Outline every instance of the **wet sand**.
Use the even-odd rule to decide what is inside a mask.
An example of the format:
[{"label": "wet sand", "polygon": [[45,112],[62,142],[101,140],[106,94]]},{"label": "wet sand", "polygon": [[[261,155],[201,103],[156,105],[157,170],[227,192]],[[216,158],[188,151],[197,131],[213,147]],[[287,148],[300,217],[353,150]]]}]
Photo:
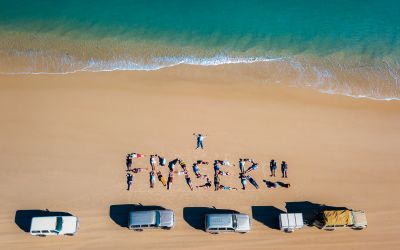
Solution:
[{"label": "wet sand", "polygon": [[[323,94],[313,90],[269,84],[260,84],[247,77],[238,77],[236,66],[210,67],[181,66],[152,72],[124,72],[80,73],[61,75],[0,75],[0,160],[1,168],[0,195],[2,201],[0,217],[0,249],[130,249],[134,248],[163,249],[309,249],[395,249],[400,242],[397,236],[400,225],[400,201],[397,197],[400,154],[400,102],[378,101]],[[224,191],[200,190],[190,191],[183,176],[176,176],[172,190],[168,191],[157,182],[153,191],[149,188],[148,173],[136,174],[132,191],[126,191],[125,155],[130,152],[163,154],[170,160],[175,157],[183,158],[189,165],[197,159],[209,161],[225,158],[237,164],[239,157],[255,158],[261,165],[252,175],[261,187],[258,191],[249,185],[246,191]],[[307,227],[292,234],[285,234],[275,229],[277,222],[273,216],[281,211],[298,209],[309,210],[314,204],[320,204],[366,210],[369,224],[368,230],[358,231],[346,229],[329,232]],[[33,237],[23,231],[25,225],[16,216],[16,210],[46,209],[67,212],[80,217],[81,228],[75,237]],[[127,207],[113,205],[138,204],[156,205],[176,211],[176,227],[171,231],[132,232],[121,226],[120,214],[113,213]],[[202,218],[195,214],[213,206],[220,209],[231,209],[252,215],[253,230],[246,235],[232,234],[210,235],[197,228]],[[277,177],[271,180],[290,182],[292,188],[268,189],[262,180],[270,180],[267,164],[273,158],[279,161],[286,160],[289,166],[289,179]],[[240,188],[237,167],[222,167],[233,175],[221,178],[221,183]],[[194,131],[207,134],[204,151],[195,151]],[[150,167],[147,158],[134,161],[137,167]],[[207,166],[202,170],[211,176],[213,166]],[[195,185],[203,184],[190,172]],[[167,171],[165,167],[160,170],[166,175]]]}]

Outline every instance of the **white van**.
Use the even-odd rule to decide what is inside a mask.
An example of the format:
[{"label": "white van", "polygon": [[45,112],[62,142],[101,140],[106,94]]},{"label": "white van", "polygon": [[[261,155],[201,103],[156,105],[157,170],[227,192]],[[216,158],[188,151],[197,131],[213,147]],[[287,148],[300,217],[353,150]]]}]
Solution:
[{"label": "white van", "polygon": [[59,235],[68,235],[72,236],[76,233],[79,227],[79,219],[74,216],[48,216],[46,217],[33,217],[31,222],[30,233],[32,235],[38,236]]},{"label": "white van", "polygon": [[280,230],[285,232],[290,233],[295,231],[295,229],[299,229],[303,227],[304,226],[303,215],[302,213],[281,213],[279,217]]}]

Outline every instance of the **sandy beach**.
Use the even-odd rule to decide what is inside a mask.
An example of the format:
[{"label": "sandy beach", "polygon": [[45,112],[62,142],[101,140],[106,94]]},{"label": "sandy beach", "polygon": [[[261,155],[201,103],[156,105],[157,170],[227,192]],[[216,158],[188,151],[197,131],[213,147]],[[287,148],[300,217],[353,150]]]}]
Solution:
[{"label": "sandy beach", "polygon": [[[235,73],[241,66],[202,67],[198,66],[178,66],[155,71],[78,73],[61,75],[0,75],[0,192],[1,202],[0,225],[0,249],[211,249],[383,249],[396,249],[400,243],[398,232],[400,228],[400,200],[396,194],[399,189],[400,135],[400,101],[378,101],[325,94],[311,89],[259,83]],[[196,160],[227,159],[237,164],[239,157],[255,158],[261,165],[252,175],[262,187],[258,191],[249,185],[246,191],[189,190],[182,175],[176,176],[172,190],[168,191],[157,182],[153,191],[149,188],[148,173],[136,173],[132,190],[126,192],[125,155],[131,152],[165,155],[169,161],[178,156],[191,165]],[[274,228],[266,214],[275,214],[311,203],[366,210],[369,226],[364,232],[346,229],[329,232],[319,230],[314,227],[306,227],[291,234],[285,234]],[[110,205],[138,204],[155,205],[174,210],[177,216],[175,228],[171,231],[133,232],[117,224],[110,213]],[[15,222],[17,210],[46,209],[71,213],[80,218],[80,229],[75,237],[32,237]],[[252,218],[253,231],[245,235],[231,234],[210,235],[196,228],[195,212],[212,206],[222,209],[230,209],[249,214]],[[271,180],[267,163],[272,159],[288,161],[290,189],[268,189],[262,180]],[[237,166],[223,168],[233,175],[221,178],[223,184],[240,188]],[[194,131],[207,134],[204,151],[195,150]],[[133,162],[138,167],[150,167],[146,157]],[[204,184],[191,173],[195,185]],[[212,165],[202,170],[211,175]],[[166,175],[168,170],[164,167],[161,171]]]}]

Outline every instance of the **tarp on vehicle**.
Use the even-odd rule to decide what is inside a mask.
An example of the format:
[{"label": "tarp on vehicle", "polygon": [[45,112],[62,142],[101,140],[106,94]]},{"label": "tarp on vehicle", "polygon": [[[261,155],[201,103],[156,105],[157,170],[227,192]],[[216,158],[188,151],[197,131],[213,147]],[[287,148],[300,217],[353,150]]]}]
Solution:
[{"label": "tarp on vehicle", "polygon": [[325,221],[325,226],[332,226],[345,225],[349,225],[353,224],[351,213],[351,211],[349,210],[337,210],[333,211],[325,211],[323,212]]}]

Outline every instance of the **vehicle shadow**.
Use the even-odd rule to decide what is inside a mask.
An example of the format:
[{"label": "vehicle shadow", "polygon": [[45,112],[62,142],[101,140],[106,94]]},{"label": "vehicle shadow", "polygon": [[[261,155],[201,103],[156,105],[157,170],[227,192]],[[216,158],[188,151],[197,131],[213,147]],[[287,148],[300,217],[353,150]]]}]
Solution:
[{"label": "vehicle shadow", "polygon": [[239,213],[238,211],[227,209],[219,209],[212,207],[184,207],[183,210],[183,217],[186,222],[187,223],[192,227],[198,230],[204,230],[205,228],[205,215],[208,214],[212,214],[233,213]]},{"label": "vehicle shadow", "polygon": [[115,205],[111,205],[109,211],[109,215],[112,220],[117,224],[122,227],[128,227],[128,220],[129,212],[133,211],[137,211],[158,210],[165,210],[165,208],[160,206],[155,206],[153,205],[147,206],[140,204],[119,204]]},{"label": "vehicle shadow", "polygon": [[15,216],[15,222],[18,227],[25,232],[30,232],[30,228],[32,219],[34,217],[55,216],[71,216],[71,214],[66,212],[60,212],[45,210],[17,210]]},{"label": "vehicle shadow", "polygon": [[285,212],[273,206],[252,206],[252,215],[254,219],[260,222],[268,227],[272,229],[278,229],[279,231],[279,214],[284,213],[286,213]]},{"label": "vehicle shadow", "polygon": [[299,202],[286,202],[286,209],[288,213],[302,213],[303,215],[304,224],[308,226],[312,226],[319,213],[325,210],[345,210],[348,208],[344,207],[339,207],[323,205],[324,204],[313,203],[309,201],[301,201]]}]

